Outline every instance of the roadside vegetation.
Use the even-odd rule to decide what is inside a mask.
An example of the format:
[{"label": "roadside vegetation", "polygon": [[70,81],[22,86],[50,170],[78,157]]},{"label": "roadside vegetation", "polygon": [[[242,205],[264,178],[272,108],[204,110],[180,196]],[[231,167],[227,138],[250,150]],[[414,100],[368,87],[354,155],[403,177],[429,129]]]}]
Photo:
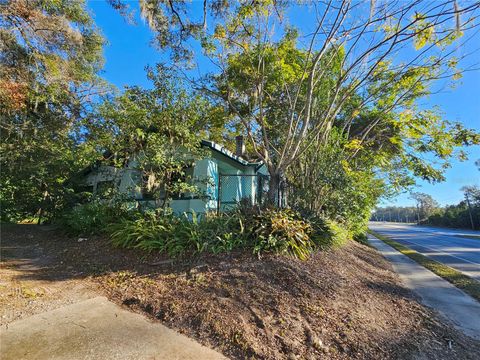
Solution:
[{"label": "roadside vegetation", "polygon": [[[375,250],[352,241],[331,251],[317,252],[304,261],[287,256],[265,253],[260,260],[244,251],[216,254],[207,253],[171,260],[165,254],[112,247],[110,241],[103,236],[89,236],[87,240],[79,242],[55,230],[45,231],[34,225],[11,225],[2,230],[2,245],[9,249],[2,254],[0,298],[0,325],[59,306],[75,302],[86,294],[101,295],[123,307],[142,314],[234,359],[252,358],[270,360],[285,359],[405,359],[418,358],[454,360],[477,360],[480,344],[438,320],[432,310],[422,306],[404,286],[387,261]],[[22,264],[41,261],[42,266],[35,270]]]},{"label": "roadside vegetation", "polygon": [[424,222],[424,224],[446,227],[472,229],[480,230],[480,187],[475,185],[471,186],[466,186],[462,188],[465,198],[457,204],[438,209],[435,213],[429,216]]},{"label": "roadside vegetation", "polygon": [[466,275],[448,266],[433,260],[393,240],[389,237],[378,233],[372,230],[369,230],[370,233],[394,248],[403,254],[409,257],[418,263],[451,283],[457,287],[470,295],[478,301],[480,301],[480,283]]},{"label": "roadside vegetation", "polygon": [[[438,108],[425,108],[423,99],[436,91],[435,82],[453,86],[462,76],[462,65],[470,51],[456,51],[474,36],[480,4],[467,2],[463,8],[451,0],[407,2],[339,1],[139,1],[141,16],[152,33],[152,43],[165,61],[146,67],[147,87],[132,85],[119,90],[101,78],[105,42],[85,1],[11,0],[0,4],[0,202],[2,223],[33,222],[58,225],[66,236],[59,236],[60,244],[43,242],[44,247],[59,246],[59,265],[67,253],[75,271],[95,276],[110,298],[160,320],[235,357],[284,358],[292,354],[301,358],[415,358],[426,349],[427,358],[457,357],[444,345],[443,333],[456,338],[468,352],[468,343],[446,326],[434,324],[429,312],[409,297],[378,253],[349,239],[365,242],[368,221],[377,201],[411,187],[417,178],[440,182],[453,159],[466,160],[463,147],[480,144],[480,133],[462,123],[447,119]],[[268,177],[268,192],[263,205],[237,203],[237,208],[223,214],[173,214],[169,202],[184,195],[206,199],[187,171],[203,156],[200,139],[216,141],[233,151],[238,134],[246,138],[245,160],[264,164]],[[81,175],[102,163],[118,169],[133,164],[140,177],[137,192],[147,195],[154,209],[115,189],[87,189]],[[108,0],[108,4],[127,20],[140,20],[125,0]],[[304,14],[307,24],[296,23],[294,13]],[[21,233],[15,240],[29,242]]]},{"label": "roadside vegetation", "polygon": [[[65,6],[17,0],[1,8],[7,18],[1,33],[5,41],[1,58],[2,142],[1,175],[2,222],[26,221],[61,224],[69,233],[86,236],[103,231],[116,246],[163,252],[173,257],[246,249],[259,256],[268,251],[305,259],[317,249],[326,249],[352,238],[364,242],[367,222],[378,200],[412,184],[416,176],[440,182],[451,158],[465,158],[459,147],[480,143],[477,132],[443,118],[436,109],[422,110],[416,103],[429,93],[433,80],[458,74],[458,59],[450,59],[449,46],[460,38],[458,18],[435,7],[422,9],[429,15],[413,15],[415,7],[403,2],[397,10],[378,19],[365,19],[365,27],[371,22],[398,21],[397,11],[414,16],[404,25],[376,27],[370,49],[356,49],[357,40],[364,37],[357,24],[343,19],[353,32],[349,35],[333,25],[330,36],[310,36],[305,47],[299,41],[300,29],[287,28],[277,15],[290,13],[291,3],[262,2],[257,4],[221,2],[211,15],[215,26],[196,31],[194,26],[178,28],[178,13],[161,1],[143,10],[160,48],[171,50],[172,61],[147,67],[146,75],[152,85],[149,89],[131,85],[119,92],[100,79],[103,40],[82,2],[69,3]],[[205,138],[233,147],[234,137],[240,133],[247,139],[246,157],[264,163],[269,174],[267,206],[242,207],[227,214],[186,214],[175,217],[168,208],[169,200],[182,193],[201,195],[185,170],[203,155],[198,139]],[[140,209],[134,201],[115,192],[87,193],[81,183],[82,170],[103,162],[120,168],[134,158],[142,175],[142,189],[159,205],[157,210]],[[205,56],[221,66],[192,80],[184,70],[192,56]],[[414,57],[400,66],[394,61],[397,48],[404,45],[396,39],[411,36]],[[325,16],[335,18],[349,14],[347,1],[335,9],[326,9]],[[200,39],[201,55],[190,52],[187,42]],[[35,29],[41,25],[65,36],[47,36]],[[120,1],[111,4],[125,17],[129,9]],[[438,168],[423,159],[427,155],[438,158]],[[277,196],[282,185],[289,197],[280,202]],[[477,9],[470,7],[459,11],[467,14]],[[428,30],[436,26],[440,34]],[[31,58],[38,66],[29,66]]]},{"label": "roadside vegetation", "polygon": [[247,250],[260,257],[265,253],[279,253],[305,260],[317,249],[327,250],[341,245],[352,238],[363,240],[362,234],[354,234],[335,222],[321,217],[306,217],[291,209],[278,209],[274,207],[260,207],[244,204],[228,213],[212,213],[199,215],[192,213],[181,216],[175,215],[170,211],[162,209],[141,211],[134,209],[127,209],[124,203],[110,204],[103,202],[92,202],[74,208],[63,215],[58,222],[68,234],[82,237],[102,234],[109,237],[113,245],[119,247],[144,250],[149,253],[153,251],[167,254],[173,258],[199,255],[204,252],[213,254],[229,252],[242,249]]},{"label": "roadside vegetation", "polygon": [[[358,3],[354,12],[349,1],[315,9],[324,15],[310,18],[312,30],[286,21],[293,11],[310,12],[309,4],[301,2],[235,2],[215,1],[203,10],[204,21],[192,16],[196,4],[158,1],[140,2],[143,16],[152,32],[154,44],[172,59],[147,67],[146,75],[152,85],[146,89],[135,85],[117,90],[101,78],[103,45],[107,42],[96,27],[85,3],[13,0],[2,5],[0,74],[1,148],[1,181],[0,197],[3,221],[18,222],[29,218],[47,224],[92,197],[80,195],[82,185],[76,181],[85,168],[103,162],[122,168],[134,156],[144,176],[145,191],[167,208],[168,200],[178,194],[195,192],[185,170],[202,155],[198,139],[207,138],[233,149],[235,136],[241,134],[247,139],[247,158],[264,162],[269,175],[268,201],[274,205],[279,188],[287,184],[289,196],[288,206],[305,217],[321,218],[338,224],[353,235],[361,236],[371,211],[379,199],[412,185],[417,177],[434,182],[441,180],[452,159],[466,159],[461,147],[480,143],[479,134],[461,123],[447,120],[437,108],[427,109],[418,105],[430,93],[435,81],[449,79],[452,85],[461,78],[463,57],[455,57],[453,49],[464,44],[475,27],[472,23],[478,4],[459,7],[447,0],[443,4],[399,2],[381,12],[375,2]],[[127,3],[121,0],[107,2],[125,18],[135,17]],[[195,64],[204,62],[219,66],[195,68]],[[179,156],[179,148],[191,154],[188,158]]]},{"label": "roadside vegetation", "polygon": [[457,204],[441,207],[431,195],[420,193],[413,193],[412,198],[417,202],[417,206],[407,207],[399,207],[393,206],[376,208],[372,215],[371,219],[377,221],[410,222],[415,222],[421,225],[429,225],[452,228],[475,229],[480,229],[480,189],[478,185],[472,185],[470,186],[465,186],[461,188],[464,194],[464,199]]}]

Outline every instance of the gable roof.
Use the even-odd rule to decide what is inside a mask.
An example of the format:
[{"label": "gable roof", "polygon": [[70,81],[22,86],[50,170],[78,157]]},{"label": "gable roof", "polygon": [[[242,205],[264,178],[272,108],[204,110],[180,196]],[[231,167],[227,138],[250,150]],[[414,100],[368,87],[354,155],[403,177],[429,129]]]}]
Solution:
[{"label": "gable roof", "polygon": [[234,154],[229,150],[222,146],[214,142],[206,140],[202,140],[200,145],[210,148],[210,149],[219,153],[245,166],[254,166],[256,167],[263,164],[263,162],[262,161],[250,162],[246,160],[241,157]]},{"label": "gable roof", "polygon": [[[229,150],[223,146],[212,141],[202,140],[200,144],[205,147],[209,148],[244,166],[251,166],[255,167],[255,172],[264,164],[262,160],[249,162],[241,157],[236,155]],[[107,151],[103,155],[103,159],[99,159],[79,172],[79,175],[83,176],[87,175],[100,165],[103,162],[109,159],[112,154]]]}]

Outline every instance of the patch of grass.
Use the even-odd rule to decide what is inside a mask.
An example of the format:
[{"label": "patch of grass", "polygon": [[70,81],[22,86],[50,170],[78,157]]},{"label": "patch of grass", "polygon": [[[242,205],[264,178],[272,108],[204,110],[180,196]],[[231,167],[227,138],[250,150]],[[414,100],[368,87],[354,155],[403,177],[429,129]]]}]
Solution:
[{"label": "patch of grass", "polygon": [[448,266],[433,260],[395,241],[388,237],[369,229],[368,232],[418,263],[454,285],[455,286],[467,293],[478,301],[480,301],[480,282],[479,282],[460,272]]},{"label": "patch of grass", "polygon": [[460,238],[475,239],[480,240],[480,235],[455,235],[455,236]]}]

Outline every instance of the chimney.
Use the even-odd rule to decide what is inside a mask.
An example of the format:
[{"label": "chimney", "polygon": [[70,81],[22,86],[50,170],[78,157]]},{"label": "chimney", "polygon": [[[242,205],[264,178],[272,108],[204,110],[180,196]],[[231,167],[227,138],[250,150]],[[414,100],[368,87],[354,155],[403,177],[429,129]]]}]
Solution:
[{"label": "chimney", "polygon": [[236,139],[236,156],[242,157],[245,153],[245,149],[244,140],[242,135],[238,135],[235,139]]}]

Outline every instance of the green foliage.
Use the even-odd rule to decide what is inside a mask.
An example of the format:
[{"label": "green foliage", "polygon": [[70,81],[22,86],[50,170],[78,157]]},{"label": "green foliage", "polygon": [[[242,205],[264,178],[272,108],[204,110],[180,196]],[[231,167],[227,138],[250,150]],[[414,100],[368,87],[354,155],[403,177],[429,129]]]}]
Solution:
[{"label": "green foliage", "polygon": [[50,219],[62,209],[71,190],[67,180],[92,159],[92,148],[79,143],[76,135],[80,121],[84,116],[86,106],[83,102],[89,95],[103,89],[104,85],[97,75],[102,66],[102,48],[104,41],[97,31],[83,1],[4,1],[0,7],[0,120],[1,124],[0,141],[0,198],[2,209],[2,220],[15,221],[34,216],[43,220]]},{"label": "green foliage", "polygon": [[324,249],[339,247],[346,243],[352,236],[348,229],[336,222],[325,218],[324,217],[312,216],[309,221],[314,229],[312,238],[315,243],[319,248]]},{"label": "green foliage", "polygon": [[78,205],[67,211],[63,215],[57,219],[58,222],[67,233],[74,235],[80,235],[84,236],[89,235],[105,233],[108,227],[117,222],[125,221],[125,219],[132,215],[125,203],[108,203],[95,200],[87,204]]},{"label": "green foliage", "polygon": [[372,213],[371,220],[376,221],[404,222],[409,223],[418,221],[418,211],[417,207],[413,206],[404,207],[392,206],[386,207],[379,207]]},{"label": "green foliage", "polygon": [[430,215],[423,223],[436,226],[459,228],[469,228],[480,229],[480,188],[477,186],[467,186],[462,189],[465,195],[465,200],[460,201],[457,205],[450,205],[438,210],[436,213]]},{"label": "green foliage", "polygon": [[344,244],[349,238],[349,233],[337,224],[331,221],[323,221],[319,227],[320,219],[314,224],[307,220],[303,220],[299,214],[291,210],[248,208],[244,208],[226,214],[206,214],[200,218],[195,214],[178,217],[168,212],[160,211],[147,212],[134,218],[125,219],[108,227],[113,246],[129,248],[138,248],[149,252],[156,251],[166,253],[172,258],[203,253],[222,253],[244,248],[249,249],[259,257],[266,253],[274,253],[287,255],[304,260],[316,249],[326,249]]},{"label": "green foliage", "polygon": [[201,219],[195,214],[178,217],[168,212],[158,211],[150,211],[134,219],[126,219],[119,223],[111,225],[108,230],[111,234],[112,243],[116,246],[130,248],[139,248],[148,252],[157,251],[166,253],[172,257],[178,257],[187,254],[196,254],[204,252],[216,253],[229,251],[241,247],[243,243],[241,219],[233,214],[216,215],[210,214],[206,215]]},{"label": "green foliage", "polygon": [[149,68],[147,74],[153,85],[153,89],[143,89],[135,86],[126,88],[123,94],[107,99],[101,104],[86,125],[88,132],[88,141],[108,150],[115,165],[121,167],[130,160],[135,168],[141,171],[145,190],[155,199],[162,199],[165,207],[170,199],[185,193],[191,194],[200,193],[203,179],[193,179],[192,165],[206,154],[200,147],[200,140],[204,138],[217,139],[223,136],[228,136],[229,132],[225,125],[225,119],[219,120],[218,109],[199,94],[194,93],[171,71],[162,66],[158,66],[154,69]]},{"label": "green foliage", "polygon": [[[11,1],[2,7],[0,70],[1,151],[0,198],[3,220],[14,221],[30,217],[51,218],[72,205],[73,180],[84,167],[102,159],[119,166],[131,165],[141,170],[146,191],[166,207],[169,199],[184,194],[202,195],[202,182],[192,178],[192,165],[204,155],[197,144],[200,137],[228,143],[236,132],[246,133],[252,155],[263,160],[271,176],[269,197],[272,201],[284,176],[292,186],[290,205],[296,210],[314,215],[318,220],[325,246],[339,244],[351,234],[360,239],[372,208],[381,195],[411,185],[415,176],[431,181],[440,181],[452,158],[466,159],[460,147],[480,143],[480,134],[457,123],[447,121],[437,109],[422,109],[417,103],[430,92],[431,82],[454,70],[454,78],[459,78],[458,61],[447,48],[461,33],[460,24],[453,30],[449,21],[459,14],[428,3],[399,2],[383,12],[365,10],[361,4],[353,17],[348,2],[326,7],[317,30],[298,39],[301,31],[282,19],[293,5],[304,11],[311,11],[309,3],[267,1],[259,2],[230,2],[215,0],[205,4],[203,20],[189,18],[193,9],[188,2],[140,1],[143,16],[154,31],[156,44],[163,49],[169,48],[174,62],[192,59],[184,41],[195,39],[217,67],[206,67],[220,71],[195,78],[195,90],[162,64],[147,72],[153,88],[129,87],[119,96],[108,96],[91,112],[89,90],[97,91],[101,84],[97,75],[102,65],[102,42],[83,1]],[[176,257],[188,253],[228,251],[248,244],[257,254],[272,251],[304,258],[316,247],[310,223],[290,212],[263,209],[257,213],[179,219],[165,213],[139,216],[113,226],[118,245],[162,250]],[[96,203],[71,210],[69,227],[90,233],[110,216]],[[405,53],[404,63],[394,59],[408,42],[420,52]],[[128,7],[123,0],[108,1],[125,15]],[[363,23],[370,31],[359,31]],[[464,15],[476,8],[462,9]]]},{"label": "green foliage", "polygon": [[355,161],[349,161],[351,154],[354,149],[354,143],[345,141],[343,137],[338,135],[333,132],[329,144],[321,147],[320,151],[313,148],[300,158],[296,167],[292,167],[286,175],[291,189],[289,196],[289,204],[303,213],[311,214],[316,217],[330,220],[340,224],[352,234],[359,234],[366,231],[366,225],[370,217],[370,212],[378,200],[384,193],[385,185],[384,181],[376,177],[371,161],[359,159]]},{"label": "green foliage", "polygon": [[253,248],[253,252],[259,256],[265,252],[272,252],[282,254],[288,254],[302,260],[306,259],[314,249],[315,245],[310,236],[313,230],[311,226],[308,222],[301,220],[298,214],[290,210],[281,210],[272,208],[268,208],[245,219],[248,236],[254,243]]},{"label": "green foliage", "polygon": [[411,196],[416,202],[416,206],[418,210],[418,217],[420,221],[424,220],[434,213],[439,207],[438,201],[434,200],[432,196],[428,194],[417,192],[411,193]]},{"label": "green foliage", "polygon": [[355,234],[354,233],[353,240],[354,240],[364,245],[370,246],[368,240],[367,231]]},{"label": "green foliage", "polygon": [[[160,48],[171,48],[172,62],[181,63],[184,59],[189,66],[193,66],[191,40],[197,40],[205,55],[221,66],[215,68],[216,73],[206,73],[203,84],[211,95],[225,106],[237,127],[248,133],[251,149],[266,162],[272,179],[270,188],[275,192],[276,178],[301,165],[300,157],[323,152],[325,146],[332,146],[328,139],[335,131],[345,137],[344,142],[334,145],[343,150],[350,150],[345,159],[347,167],[357,174],[372,179],[372,171],[384,178],[384,183],[394,190],[412,185],[415,176],[430,181],[440,181],[452,158],[465,159],[465,154],[457,148],[480,143],[478,132],[457,123],[447,121],[437,109],[422,109],[419,102],[430,94],[434,80],[462,77],[458,66],[462,59],[455,58],[452,45],[468,27],[461,23],[459,15],[479,11],[476,6],[459,10],[453,1],[454,11],[425,0],[417,2],[399,1],[381,13],[375,1],[359,3],[358,12],[349,8],[349,2],[343,2],[337,7],[320,8],[318,18],[310,23],[318,26],[317,31],[305,31],[304,24],[292,25],[288,18],[292,11],[306,14],[311,11],[309,2],[236,2],[214,1],[210,7],[206,7],[203,24],[190,15],[194,9],[187,3],[179,3],[176,11],[165,2],[153,1],[143,7]],[[363,26],[372,28],[370,32],[356,31]],[[369,210],[364,207],[359,217],[365,218]],[[358,166],[357,161],[366,164],[371,163],[370,167]],[[336,26],[338,18],[342,18],[342,27]],[[402,51],[407,46],[412,46],[411,52]],[[330,36],[318,36],[320,30]]]}]

